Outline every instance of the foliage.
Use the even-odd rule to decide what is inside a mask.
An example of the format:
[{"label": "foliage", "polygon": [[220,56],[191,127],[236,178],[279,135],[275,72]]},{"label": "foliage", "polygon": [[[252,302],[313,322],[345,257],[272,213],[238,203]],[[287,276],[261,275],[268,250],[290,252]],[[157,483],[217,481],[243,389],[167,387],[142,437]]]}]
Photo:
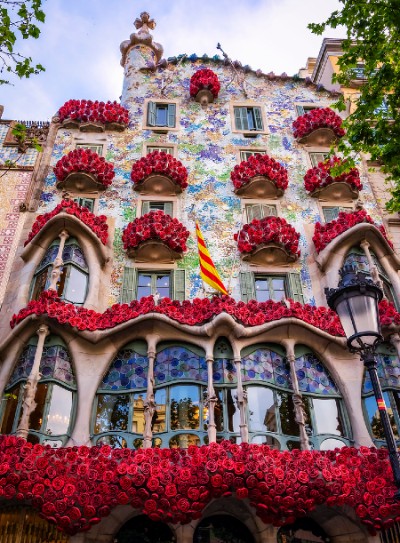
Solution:
[{"label": "foliage", "polygon": [[[0,2],[0,60],[1,64],[0,71],[2,73],[6,72],[14,74],[21,78],[26,77],[26,78],[45,70],[41,64],[32,65],[32,58],[23,55],[15,51],[16,42],[18,38],[27,39],[31,38],[36,39],[40,36],[40,29],[36,23],[44,23],[45,19],[45,14],[42,9],[42,0],[30,0],[20,1],[4,0]],[[9,84],[9,81],[0,77],[0,84]]]},{"label": "foliage", "polygon": [[[342,25],[346,27],[346,39],[342,41],[343,54],[338,61],[340,73],[334,74],[333,81],[340,83],[342,87],[349,88],[357,77],[357,68],[362,64],[363,83],[355,97],[355,109],[343,123],[347,134],[339,143],[338,148],[348,157],[352,151],[369,153],[372,161],[382,161],[382,169],[393,182],[392,198],[386,206],[391,212],[400,211],[400,163],[398,159],[400,152],[400,66],[398,60],[400,49],[400,13],[397,0],[386,0],[382,2],[370,2],[366,0],[340,0],[343,9],[332,12],[324,23],[308,25],[314,34],[320,35],[329,27],[335,28]],[[341,111],[346,110],[346,95],[342,95],[334,106]]]}]

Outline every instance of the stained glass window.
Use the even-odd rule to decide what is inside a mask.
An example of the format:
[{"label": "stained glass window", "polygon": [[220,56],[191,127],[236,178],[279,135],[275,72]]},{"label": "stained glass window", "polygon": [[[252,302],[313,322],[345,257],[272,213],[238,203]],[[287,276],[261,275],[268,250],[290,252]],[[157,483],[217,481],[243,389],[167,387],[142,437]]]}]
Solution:
[{"label": "stained glass window", "polygon": [[290,388],[290,370],[285,358],[281,355],[271,350],[265,349],[257,349],[242,359],[242,378],[243,382],[250,381],[260,381],[272,383],[283,388]]},{"label": "stained glass window", "polygon": [[155,380],[156,385],[176,380],[188,380],[199,381],[207,383],[207,366],[205,358],[183,346],[170,346],[157,353],[154,372]]},{"label": "stained glass window", "polygon": [[118,391],[119,390],[130,390],[138,388],[147,388],[148,356],[135,352],[134,348],[126,347],[118,352],[112,363],[110,368],[103,378],[100,388],[102,390]]},{"label": "stained glass window", "polygon": [[312,353],[306,353],[296,359],[295,364],[296,368],[296,372],[300,390],[302,392],[314,394],[331,395],[329,394],[339,395],[339,391],[330,376],[326,369],[318,358]]}]

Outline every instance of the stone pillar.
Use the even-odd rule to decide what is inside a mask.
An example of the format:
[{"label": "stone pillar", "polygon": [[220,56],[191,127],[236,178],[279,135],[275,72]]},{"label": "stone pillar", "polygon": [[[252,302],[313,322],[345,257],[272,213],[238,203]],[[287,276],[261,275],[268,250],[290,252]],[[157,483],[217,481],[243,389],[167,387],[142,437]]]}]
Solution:
[{"label": "stone pillar", "polygon": [[52,266],[53,268],[51,274],[51,282],[49,288],[53,290],[57,290],[57,284],[61,275],[61,269],[63,265],[63,260],[62,256],[65,245],[65,243],[69,236],[69,234],[65,229],[59,234],[60,242],[57,255],[54,261]]},{"label": "stone pillar", "polygon": [[29,430],[29,425],[30,417],[36,406],[35,398],[38,382],[41,376],[40,371],[40,364],[42,356],[45,339],[49,333],[49,328],[45,325],[41,325],[37,331],[38,337],[38,341],[33,364],[30,374],[24,387],[25,391],[21,418],[17,430],[16,435],[25,439],[27,438]]},{"label": "stone pillar", "polygon": [[246,410],[248,401],[247,398],[247,392],[243,388],[241,370],[241,358],[235,358],[234,362],[236,367],[237,381],[237,405],[239,409],[240,415],[240,429],[241,441],[248,444],[249,438],[248,432],[247,415]]},{"label": "stone pillar", "polygon": [[144,402],[144,416],[145,420],[144,437],[143,448],[152,448],[152,423],[154,415],[156,411],[156,406],[154,392],[154,363],[156,354],[154,350],[148,349],[148,370],[147,387],[146,398]]},{"label": "stone pillar", "polygon": [[396,348],[397,355],[400,359],[400,335],[397,333],[395,333],[391,335],[389,339],[390,339],[390,343]]},{"label": "stone pillar", "polygon": [[382,288],[382,283],[379,276],[379,273],[376,266],[369,249],[370,245],[368,241],[366,240],[362,240],[360,244],[360,246],[363,250],[367,258],[372,279]]},{"label": "stone pillar", "polygon": [[298,383],[295,365],[294,342],[285,342],[286,354],[290,367],[290,372],[293,389],[293,393],[292,395],[295,413],[295,420],[299,426],[301,450],[310,450],[310,444],[306,429],[304,406]]},{"label": "stone pillar", "polygon": [[217,402],[217,398],[213,384],[213,364],[214,360],[212,356],[207,356],[207,375],[208,379],[207,394],[205,405],[208,409],[209,422],[208,423],[208,435],[209,443],[216,443],[216,435],[215,412],[215,405]]}]

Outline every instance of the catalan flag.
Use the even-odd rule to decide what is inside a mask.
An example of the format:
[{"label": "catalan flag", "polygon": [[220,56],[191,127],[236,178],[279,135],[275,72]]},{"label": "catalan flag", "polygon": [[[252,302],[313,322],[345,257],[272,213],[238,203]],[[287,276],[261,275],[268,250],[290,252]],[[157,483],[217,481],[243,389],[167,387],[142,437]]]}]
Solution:
[{"label": "catalan flag", "polygon": [[216,290],[224,294],[228,294],[226,289],[222,282],[218,272],[211,258],[207,248],[202,234],[199,225],[196,220],[196,231],[198,243],[198,247],[200,264],[200,275],[205,283],[206,283]]}]

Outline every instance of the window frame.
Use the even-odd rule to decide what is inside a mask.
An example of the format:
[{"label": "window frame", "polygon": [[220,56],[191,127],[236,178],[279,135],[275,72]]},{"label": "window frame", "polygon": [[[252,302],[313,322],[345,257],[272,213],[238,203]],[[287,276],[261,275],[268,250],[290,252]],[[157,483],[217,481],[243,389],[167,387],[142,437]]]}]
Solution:
[{"label": "window frame", "polygon": [[255,280],[256,276],[263,277],[263,276],[272,278],[277,277],[285,277],[285,287],[286,299],[290,298],[302,304],[305,304],[305,297],[302,288],[302,284],[300,272],[294,270],[290,271],[282,269],[277,269],[271,272],[270,270],[266,271],[260,269],[256,271],[239,272],[239,280],[241,299],[242,301],[247,302],[251,300],[257,300],[256,295],[256,289]]},{"label": "window frame", "polygon": [[252,155],[258,154],[265,155],[267,154],[267,149],[265,148],[250,147],[248,148],[242,148],[238,149],[237,153],[237,157],[239,165],[242,161],[247,161],[249,157],[247,158],[242,157],[243,152],[244,153],[248,153]]},{"label": "window frame", "polygon": [[[308,155],[308,159],[311,166],[311,168],[317,167],[319,162],[324,162],[329,156],[329,150],[324,151],[322,150],[313,150],[307,149]],[[319,160],[316,160],[314,156],[312,155],[325,155],[325,157]]]},{"label": "window frame", "polygon": [[[254,219],[260,219],[270,216],[276,216],[276,217],[280,216],[280,210],[277,201],[265,201],[261,202],[258,200],[253,201],[249,199],[242,202],[243,208],[243,214],[248,224]],[[254,216],[254,211],[258,205],[260,208],[260,217]],[[266,214],[265,211],[266,208],[270,208],[275,210],[275,213]],[[253,218],[251,218],[252,210],[253,208]]]},{"label": "window frame", "polygon": [[[137,208],[138,212],[137,216],[140,217],[152,211],[151,204],[165,204],[163,212],[169,215],[173,218],[177,216],[177,199],[172,197],[149,197],[145,196],[139,199],[137,203]],[[168,208],[170,212],[164,210]]]},{"label": "window frame", "polygon": [[168,149],[168,154],[176,158],[177,152],[177,145],[175,144],[151,142],[146,142],[143,146],[143,156],[148,156],[146,155],[160,149],[162,150],[164,149]]},{"label": "window frame", "polygon": [[315,109],[319,109],[327,107],[330,107],[327,105],[323,105],[319,103],[309,102],[296,102],[295,105],[296,117],[299,117]]},{"label": "window frame", "polygon": [[[244,137],[255,138],[260,134],[263,135],[267,134],[266,127],[267,126],[263,104],[259,102],[247,101],[249,102],[230,102],[230,109],[232,133],[238,133],[243,134]],[[237,115],[235,109],[237,108],[246,108],[247,110],[257,108],[259,109],[260,116],[259,119],[261,121],[262,127],[261,129],[238,129],[236,123]],[[254,119],[256,124],[257,121]]]},{"label": "window frame", "polygon": [[[75,148],[78,149],[88,149],[94,152],[100,156],[104,156],[104,150],[105,146],[103,143],[89,142],[86,143],[82,142],[76,142],[75,144]],[[96,149],[100,148],[100,152]]]},{"label": "window frame", "polygon": [[320,217],[324,224],[331,222],[332,220],[336,220],[338,215],[335,217],[329,220],[326,219],[325,210],[334,209],[338,209],[338,213],[342,211],[349,212],[354,212],[354,203],[348,202],[348,205],[344,205],[343,206],[344,202],[337,206],[338,202],[326,201],[320,204]]},{"label": "window frame", "polygon": [[[178,100],[146,99],[144,105],[143,125],[143,129],[161,133],[165,133],[169,131],[176,131],[180,129],[180,120],[178,106]],[[170,126],[169,124],[163,125],[152,124],[149,120],[151,114],[152,114],[151,110],[154,104],[155,106],[155,112],[156,114],[157,107],[166,106],[167,110],[167,123],[169,122],[168,119],[172,114],[172,110],[174,110],[174,126]],[[168,106],[170,106],[170,111],[168,111]]]},{"label": "window frame", "polygon": [[157,274],[163,275],[170,274],[170,293],[169,297],[174,300],[184,301],[186,298],[186,270],[183,268],[171,267],[171,266],[164,268],[156,264],[151,265],[147,264],[143,264],[143,266],[138,265],[137,267],[125,266],[122,278],[119,300],[120,303],[129,303],[134,300],[138,300],[137,296],[138,282],[138,273]]}]

